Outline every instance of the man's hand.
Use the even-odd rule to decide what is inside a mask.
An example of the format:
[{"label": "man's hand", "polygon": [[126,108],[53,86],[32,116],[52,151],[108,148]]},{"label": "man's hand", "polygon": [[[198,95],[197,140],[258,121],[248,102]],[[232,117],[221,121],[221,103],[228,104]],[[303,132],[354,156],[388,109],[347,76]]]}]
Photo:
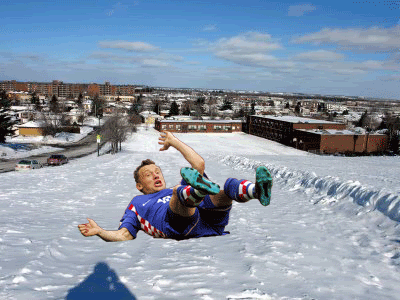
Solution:
[{"label": "man's hand", "polygon": [[173,143],[177,141],[177,138],[171,133],[167,131],[164,131],[160,133],[160,136],[158,144],[163,145],[163,147],[159,150],[162,151],[166,150],[171,146],[173,146]]},{"label": "man's hand", "polygon": [[99,234],[101,230],[101,227],[97,225],[97,223],[93,220],[88,218],[89,223],[77,225],[82,235],[86,236],[84,237],[93,236]]}]

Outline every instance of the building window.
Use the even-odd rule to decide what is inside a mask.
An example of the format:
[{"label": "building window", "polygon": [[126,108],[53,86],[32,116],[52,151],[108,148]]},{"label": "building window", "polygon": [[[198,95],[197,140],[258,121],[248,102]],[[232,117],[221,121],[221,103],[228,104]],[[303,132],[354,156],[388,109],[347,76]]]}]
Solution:
[{"label": "building window", "polygon": [[188,130],[194,131],[197,130],[197,125],[188,125]]},{"label": "building window", "polygon": [[200,131],[206,131],[206,125],[199,125],[198,128]]},{"label": "building window", "polygon": [[225,125],[224,127],[224,131],[230,131],[232,129],[230,125]]},{"label": "building window", "polygon": [[161,127],[163,131],[164,130],[166,129],[166,125],[162,125]]},{"label": "building window", "polygon": [[172,125],[171,123],[169,126],[169,129],[173,129],[174,127],[173,123]]},{"label": "building window", "polygon": [[181,128],[181,126],[180,125],[176,125],[176,130],[180,130]]},{"label": "building window", "polygon": [[215,131],[217,131],[222,130],[222,126],[220,125],[214,125],[214,127],[213,127]]}]

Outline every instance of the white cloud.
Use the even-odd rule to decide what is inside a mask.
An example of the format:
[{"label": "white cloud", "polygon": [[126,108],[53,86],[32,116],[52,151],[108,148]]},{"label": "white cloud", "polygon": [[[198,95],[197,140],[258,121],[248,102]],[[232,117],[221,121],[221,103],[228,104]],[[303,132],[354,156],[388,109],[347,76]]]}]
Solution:
[{"label": "white cloud", "polygon": [[297,59],[301,60],[322,61],[337,61],[342,60],[344,59],[344,55],[336,52],[324,50],[315,50],[317,51],[312,51],[301,53],[295,56],[294,58]]},{"label": "white cloud", "polygon": [[123,7],[121,2],[116,3],[118,4],[113,5],[113,8],[106,13],[108,16],[112,16],[116,11],[122,9],[122,7]]},{"label": "white cloud", "polygon": [[276,42],[272,42],[271,36],[272,35],[254,32],[249,32],[234,37],[228,38],[223,38],[219,40],[216,44],[216,49],[238,53],[258,53],[264,51],[268,51],[280,49],[283,47]]},{"label": "white cloud", "polygon": [[281,60],[268,53],[274,50],[282,49],[281,44],[272,40],[271,36],[272,35],[254,32],[250,32],[229,38],[223,38],[214,43],[209,45],[209,49],[213,52],[216,57],[242,65],[248,66],[259,67],[286,68],[290,68],[294,66],[293,63]]},{"label": "white cloud", "polygon": [[145,52],[149,52],[158,50],[159,48],[152,45],[148,43],[142,42],[132,42],[120,40],[116,40],[118,41],[102,41],[98,43],[99,47],[101,48],[120,49],[128,51]]},{"label": "white cloud", "polygon": [[216,25],[214,24],[208,24],[210,25],[206,25],[203,27],[203,31],[216,31],[218,29]]},{"label": "white cloud", "polygon": [[310,4],[305,4],[301,5],[297,5],[289,6],[288,15],[288,16],[292,16],[297,17],[302,16],[306,13],[316,10],[316,7]]},{"label": "white cloud", "polygon": [[121,55],[108,52],[94,52],[87,58],[91,59],[98,60],[102,62],[121,66],[132,65],[137,65],[145,67],[171,67],[173,62],[179,62],[183,61],[183,58],[179,56],[163,53],[158,54],[154,55],[135,55],[131,56],[127,55]]},{"label": "white cloud", "polygon": [[152,58],[145,58],[141,60],[141,64],[142,66],[151,67],[169,67],[170,65],[170,64],[164,61],[159,60]]},{"label": "white cloud", "polygon": [[325,28],[318,32],[303,36],[294,40],[295,43],[311,43],[317,45],[325,44],[336,45],[344,49],[355,49],[374,52],[379,51],[389,52],[390,51],[397,51],[400,47],[400,26],[395,26],[390,28],[382,28],[374,27],[366,29],[353,28],[345,29],[333,29]]}]

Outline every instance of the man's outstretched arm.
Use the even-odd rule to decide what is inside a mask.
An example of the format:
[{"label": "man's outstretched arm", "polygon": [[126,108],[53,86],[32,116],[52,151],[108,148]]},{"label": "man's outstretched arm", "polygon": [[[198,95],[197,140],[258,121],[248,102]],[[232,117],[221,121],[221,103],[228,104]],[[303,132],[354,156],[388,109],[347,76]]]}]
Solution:
[{"label": "man's outstretched arm", "polygon": [[130,234],[130,233],[127,228],[122,228],[116,231],[110,231],[102,229],[94,220],[88,218],[89,223],[77,225],[82,235],[86,236],[85,237],[97,235],[98,236],[105,241],[109,242],[113,242],[131,240],[135,238]]},{"label": "man's outstretched arm", "polygon": [[178,150],[190,164],[193,168],[197,170],[200,174],[204,174],[205,167],[205,163],[203,158],[190,147],[181,141],[177,138],[171,133],[167,131],[164,131],[160,133],[159,143],[164,146],[159,150],[162,151],[167,150],[171,146]]}]

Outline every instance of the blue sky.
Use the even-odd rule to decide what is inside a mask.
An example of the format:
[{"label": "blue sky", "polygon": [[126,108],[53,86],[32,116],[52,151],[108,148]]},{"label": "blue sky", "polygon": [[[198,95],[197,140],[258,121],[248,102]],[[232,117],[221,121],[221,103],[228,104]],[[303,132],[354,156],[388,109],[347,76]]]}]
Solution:
[{"label": "blue sky", "polygon": [[283,1],[276,2],[255,0],[241,1],[165,1],[153,0],[123,1],[79,1],[75,0],[39,1],[1,0],[2,23],[0,29],[0,80],[37,81],[61,80],[65,82],[101,82],[108,81],[114,84],[142,84],[152,86],[250,90],[350,95],[400,99],[400,1],[313,1],[309,2]]}]

